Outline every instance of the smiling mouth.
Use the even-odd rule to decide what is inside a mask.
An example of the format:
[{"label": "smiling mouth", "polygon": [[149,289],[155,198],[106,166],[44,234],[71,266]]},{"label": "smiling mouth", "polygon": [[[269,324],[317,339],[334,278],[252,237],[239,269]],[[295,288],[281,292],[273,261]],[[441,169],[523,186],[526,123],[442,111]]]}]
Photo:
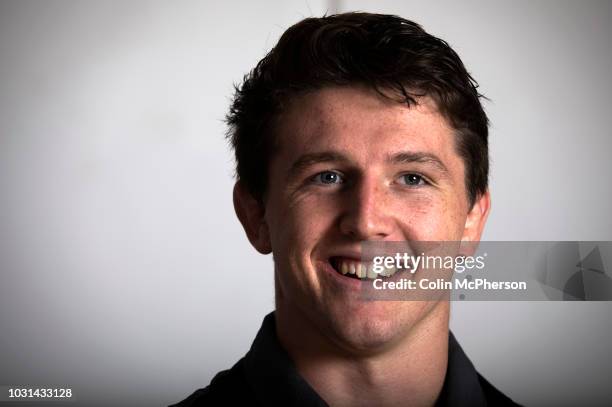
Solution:
[{"label": "smiling mouth", "polygon": [[330,257],[329,262],[336,272],[347,278],[360,279],[368,279],[372,280],[380,278],[388,278],[395,274],[398,270],[394,267],[390,268],[384,268],[379,274],[374,270],[374,266],[372,262],[365,262],[353,259],[341,257]]}]

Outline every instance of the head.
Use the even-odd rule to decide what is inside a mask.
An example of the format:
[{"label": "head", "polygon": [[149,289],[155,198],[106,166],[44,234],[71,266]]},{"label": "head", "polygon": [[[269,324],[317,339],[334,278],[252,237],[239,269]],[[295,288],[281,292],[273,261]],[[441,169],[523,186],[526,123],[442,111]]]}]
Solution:
[{"label": "head", "polygon": [[419,25],[395,16],[360,13],[349,13],[303,20],[286,31],[272,51],[247,75],[237,91],[228,118],[230,139],[236,155],[237,183],[233,194],[236,211],[254,248],[263,253],[273,253],[275,262],[277,307],[307,321],[345,349],[361,349],[382,346],[399,339],[436,307],[436,303],[360,303],[355,296],[355,285],[333,269],[335,259],[359,259],[360,243],[366,240],[479,240],[489,208],[487,122],[476,85],[455,52],[445,42],[426,33]]}]

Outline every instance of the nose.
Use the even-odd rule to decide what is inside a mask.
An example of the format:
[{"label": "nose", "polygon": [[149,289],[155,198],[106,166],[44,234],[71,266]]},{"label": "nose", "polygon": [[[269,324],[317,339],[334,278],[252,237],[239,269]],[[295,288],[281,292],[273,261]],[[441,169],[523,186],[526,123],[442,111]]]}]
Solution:
[{"label": "nose", "polygon": [[344,207],[340,221],[340,232],[354,240],[383,240],[392,234],[393,228],[393,218],[391,213],[390,200],[385,186],[375,179],[362,179],[346,192]]}]

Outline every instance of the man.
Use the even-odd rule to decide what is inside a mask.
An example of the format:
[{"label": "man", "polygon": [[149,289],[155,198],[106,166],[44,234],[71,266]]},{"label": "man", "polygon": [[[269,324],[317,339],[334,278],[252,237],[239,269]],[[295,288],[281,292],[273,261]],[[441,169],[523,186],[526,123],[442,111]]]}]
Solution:
[{"label": "man", "polygon": [[318,405],[349,406],[514,405],[511,401],[479,375],[449,332],[449,301],[363,301],[358,292],[369,281],[358,280],[363,241],[479,241],[489,211],[487,121],[476,85],[453,50],[445,42],[426,33],[419,25],[395,16],[356,13],[304,19],[285,32],[274,49],[252,71],[237,90],[228,118],[230,139],[235,150],[238,180],[234,190],[234,206],[251,244],[261,253],[274,255],[276,311],[266,317],[249,353],[230,370],[219,373],[207,388],[198,391],[179,405]]}]

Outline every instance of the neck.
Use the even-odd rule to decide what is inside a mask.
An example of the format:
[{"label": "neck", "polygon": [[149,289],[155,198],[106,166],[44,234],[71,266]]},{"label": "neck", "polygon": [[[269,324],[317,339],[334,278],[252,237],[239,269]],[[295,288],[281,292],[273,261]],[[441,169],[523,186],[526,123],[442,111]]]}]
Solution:
[{"label": "neck", "polygon": [[281,343],[292,359],[301,375],[310,385],[329,405],[336,406],[406,405],[417,406],[433,406],[443,386],[448,360],[448,342],[449,304],[446,300],[435,304],[428,314],[411,328],[410,333],[397,342],[394,346],[370,353],[365,352],[353,353],[340,349],[331,341],[299,311],[283,301],[277,301],[277,335]]}]

